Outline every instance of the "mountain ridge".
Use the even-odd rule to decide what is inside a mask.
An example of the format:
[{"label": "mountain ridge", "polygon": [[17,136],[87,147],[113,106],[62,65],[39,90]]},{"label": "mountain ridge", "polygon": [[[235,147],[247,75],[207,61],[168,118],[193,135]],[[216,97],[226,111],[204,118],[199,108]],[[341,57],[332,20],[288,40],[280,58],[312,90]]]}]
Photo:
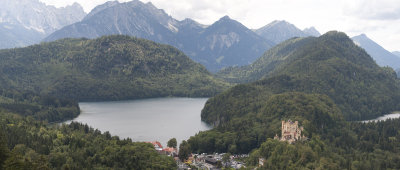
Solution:
[{"label": "mountain ridge", "polygon": [[[231,108],[226,108],[223,106],[236,107],[242,107],[242,105],[252,105],[248,97],[252,95],[254,100],[263,100],[267,96],[278,93],[297,91],[299,92],[324,94],[330,97],[340,108],[346,120],[359,120],[372,118],[387,114],[399,108],[395,101],[400,99],[400,87],[397,81],[394,70],[390,68],[379,67],[371,57],[364,50],[353,43],[353,42],[346,34],[337,32],[329,32],[319,37],[295,38],[287,41],[269,50],[253,64],[244,68],[248,70],[262,70],[252,76],[256,76],[248,82],[253,82],[234,87],[227,91],[209,100],[206,105],[202,113],[202,118],[209,123],[220,124],[220,120],[227,115],[240,115],[247,109]],[[230,103],[229,97],[235,98],[241,102],[236,101],[235,104]],[[238,74],[247,78],[253,74]],[[241,96],[239,99],[233,96]],[[372,96],[378,100],[372,100]],[[365,103],[373,107],[367,107]],[[231,110],[230,114],[225,110]]]},{"label": "mountain ridge", "polygon": [[400,57],[400,51],[393,51],[392,53],[397,56]]},{"label": "mountain ridge", "polygon": [[86,15],[82,7],[77,3],[65,7],[57,8],[43,3],[38,0],[2,0],[0,3],[0,24],[3,26],[0,29],[7,29],[1,31],[0,34],[3,37],[7,37],[0,40],[0,49],[5,48],[21,47],[37,43],[46,36],[60,28],[80,20]]},{"label": "mountain ridge", "polygon": [[317,37],[321,35],[319,31],[314,27],[308,27],[310,28],[306,28],[302,31],[305,33],[312,36]]},{"label": "mountain ridge", "polygon": [[194,60],[206,66],[208,70],[215,72],[224,67],[235,65],[246,65],[253,61],[274,44],[271,42],[262,38],[240,23],[226,16],[209,26],[202,25],[190,19],[179,21],[166,14],[164,10],[158,9],[151,3],[144,3],[137,0],[123,3],[113,2],[109,2],[97,7],[84,19],[80,22],[67,26],[46,37],[43,41],[51,41],[63,38],[79,38],[83,37],[90,38],[95,38],[104,35],[117,34],[121,34],[133,36],[171,45],[178,48]]},{"label": "mountain ridge", "polygon": [[[197,47],[198,46],[197,50],[200,55],[195,55],[200,57],[196,59],[194,59],[204,65],[212,71],[216,71],[220,68],[226,67],[234,65],[244,65],[249,64],[253,61],[257,59],[264,51],[272,47],[273,43],[267,40],[263,39],[242,24],[232,19],[225,15],[213,24],[207,27],[204,31],[200,33],[198,42]],[[214,64],[210,65],[209,61],[215,61],[218,67],[213,67]],[[203,56],[210,58],[208,61],[201,61],[205,58]]]},{"label": "mountain ridge", "polygon": [[351,38],[361,47],[364,48],[377,63],[378,65],[383,66],[389,66],[393,68],[394,69],[399,69],[400,67],[400,58],[394,54],[388,51],[365,35],[366,34],[362,34]]},{"label": "mountain ridge", "polygon": [[277,44],[278,44],[288,39],[296,37],[304,37],[311,36],[320,35],[318,31],[313,27],[306,29],[303,31],[298,28],[294,25],[284,20],[276,20],[260,28],[255,30],[256,33],[265,39],[270,40]]},{"label": "mountain ridge", "polygon": [[177,49],[171,46],[160,44],[147,40],[118,35],[106,36],[91,40],[85,39],[63,39],[48,43],[10,50],[0,50],[1,61],[0,68],[5,82],[10,82],[8,88],[12,88],[37,92],[38,93],[63,98],[85,101],[117,100],[172,96],[199,97],[212,96],[220,92],[229,85],[215,78],[201,65],[193,61]]}]

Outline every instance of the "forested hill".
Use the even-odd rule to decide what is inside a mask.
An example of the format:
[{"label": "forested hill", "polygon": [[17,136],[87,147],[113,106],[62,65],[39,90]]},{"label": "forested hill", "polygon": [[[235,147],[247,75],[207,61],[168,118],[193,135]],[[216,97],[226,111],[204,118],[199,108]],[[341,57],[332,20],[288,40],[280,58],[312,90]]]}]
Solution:
[{"label": "forested hill", "polygon": [[147,40],[118,35],[119,36],[107,36],[92,40],[84,39],[64,39],[52,42],[27,47],[0,51],[0,66],[1,80],[4,81],[3,88],[8,89],[16,88],[62,98],[73,99],[81,101],[94,100],[115,100],[170,96],[187,96],[194,97],[213,96],[221,91],[229,85],[214,78],[203,66],[194,62],[177,49],[167,45],[158,44]]},{"label": "forested hill", "polygon": [[246,115],[250,110],[257,111],[269,97],[272,94],[294,91],[309,93],[327,94],[338,106],[341,110],[345,119],[350,120],[360,120],[374,118],[400,109],[399,103],[400,99],[400,87],[395,73],[392,69],[379,67],[367,53],[356,45],[353,42],[348,36],[343,33],[337,32],[329,32],[317,38],[292,39],[281,44],[269,51],[252,65],[244,69],[241,75],[250,77],[255,76],[250,79],[262,79],[253,83],[237,86],[209,100],[206,105],[202,113],[202,119],[210,123],[225,121],[227,122],[232,118]]},{"label": "forested hill", "polygon": [[316,39],[315,37],[309,37],[305,38],[293,38],[283,42],[266,51],[263,55],[250,65],[242,66],[240,67],[236,66],[232,67],[228,67],[224,69],[217,73],[217,76],[223,78],[228,81],[235,83],[247,83],[256,81],[267,77],[271,72],[275,70],[275,67],[280,65],[286,61],[292,55],[296,55],[295,52],[304,47],[303,46]]},{"label": "forested hill", "polygon": [[134,142],[130,139],[121,139],[117,136],[113,136],[108,132],[103,133],[86,125],[74,122],[68,124],[48,126],[48,124],[34,120],[30,118],[23,117],[1,111],[0,114],[0,169],[21,170],[39,170],[62,169],[176,169],[177,167],[173,158],[157,153],[152,144],[138,142]]},{"label": "forested hill", "polygon": [[[271,68],[266,70],[259,80],[252,83],[238,85],[208,100],[202,112],[202,120],[215,125],[212,130],[201,132],[190,138],[188,142],[192,151],[197,153],[210,152],[251,153],[248,164],[258,166],[258,158],[265,158],[264,169],[399,169],[399,150],[400,132],[396,129],[400,128],[400,120],[390,120],[383,122],[364,124],[353,120],[374,118],[400,109],[400,90],[399,83],[392,69],[379,67],[364,50],[356,46],[349,37],[339,32],[329,32],[317,38],[293,39],[285,42],[267,53],[255,63],[253,68],[262,66],[261,61],[269,61]],[[303,134],[309,139],[305,141],[298,141],[292,144],[271,139],[281,133],[281,121],[290,119],[296,121],[304,128]],[[275,53],[280,55],[269,55],[268,53]]]}]

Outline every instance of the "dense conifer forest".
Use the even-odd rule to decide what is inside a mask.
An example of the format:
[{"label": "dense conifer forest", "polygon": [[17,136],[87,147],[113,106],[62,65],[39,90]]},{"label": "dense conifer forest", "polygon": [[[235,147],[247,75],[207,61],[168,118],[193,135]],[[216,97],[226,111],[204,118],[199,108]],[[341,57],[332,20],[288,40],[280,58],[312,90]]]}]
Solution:
[{"label": "dense conifer forest", "polygon": [[[258,81],[238,85],[208,100],[202,112],[202,119],[214,125],[214,129],[196,134],[188,140],[192,151],[197,153],[208,152],[251,153],[249,163],[256,166],[260,157],[266,158],[266,169],[396,169],[400,167],[398,163],[399,158],[400,123],[399,119],[373,123],[361,123],[357,121],[378,117],[400,109],[399,100],[399,81],[391,68],[380,68],[365,51],[354,44],[345,34],[338,32],[329,32],[318,38],[299,38],[289,40],[266,52],[264,56],[248,67],[232,68],[221,75],[227,79],[237,76],[236,80],[243,81],[253,79]],[[298,142],[293,145],[271,139],[277,134],[280,134],[280,121],[289,119],[299,121],[304,128],[304,133],[309,139],[303,142]],[[265,61],[270,62],[260,64]]]},{"label": "dense conifer forest", "polygon": [[176,165],[175,161],[170,157],[157,153],[153,146],[147,143],[132,142],[130,139],[121,139],[117,136],[112,136],[107,132],[103,133],[86,125],[78,123],[65,124],[61,125],[55,124],[52,125],[34,120],[32,117],[22,117],[18,115],[0,112],[0,167],[12,170],[20,169],[33,170],[56,169],[175,169]]},{"label": "dense conifer forest", "polygon": [[172,96],[193,97],[210,97],[226,89],[229,85],[223,81],[215,78],[201,65],[193,61],[180,51],[171,46],[158,44],[148,40],[119,35],[107,36],[92,40],[84,39],[65,39],[22,48],[0,50],[0,79],[3,89],[16,89],[35,92],[35,93],[49,95],[54,97],[71,99],[81,101],[117,100]]}]

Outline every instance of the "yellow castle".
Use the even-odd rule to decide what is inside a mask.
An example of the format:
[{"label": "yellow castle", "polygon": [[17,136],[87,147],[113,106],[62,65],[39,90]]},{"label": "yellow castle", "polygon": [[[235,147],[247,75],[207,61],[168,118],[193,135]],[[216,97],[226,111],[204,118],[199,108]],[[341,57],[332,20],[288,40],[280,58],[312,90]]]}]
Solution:
[{"label": "yellow castle", "polygon": [[302,126],[299,127],[299,125],[298,121],[296,121],[294,122],[289,119],[286,123],[286,121],[282,121],[281,132],[281,138],[278,137],[278,135],[275,135],[274,139],[276,139],[282,141],[287,141],[290,143],[301,140],[305,139],[307,138],[301,135],[302,131],[304,130]]}]

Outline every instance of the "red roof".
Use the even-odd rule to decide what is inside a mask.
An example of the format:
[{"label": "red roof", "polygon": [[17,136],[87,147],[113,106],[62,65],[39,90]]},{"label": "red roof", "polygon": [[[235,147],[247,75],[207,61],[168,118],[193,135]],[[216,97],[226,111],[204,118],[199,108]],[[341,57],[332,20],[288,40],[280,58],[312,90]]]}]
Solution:
[{"label": "red roof", "polygon": [[177,150],[175,148],[167,147],[168,148],[164,148],[163,151],[169,152],[173,152]]},{"label": "red roof", "polygon": [[159,148],[163,148],[160,142],[158,141],[154,141],[152,142],[147,142],[145,143],[150,143],[154,145],[152,146],[158,146]]}]

